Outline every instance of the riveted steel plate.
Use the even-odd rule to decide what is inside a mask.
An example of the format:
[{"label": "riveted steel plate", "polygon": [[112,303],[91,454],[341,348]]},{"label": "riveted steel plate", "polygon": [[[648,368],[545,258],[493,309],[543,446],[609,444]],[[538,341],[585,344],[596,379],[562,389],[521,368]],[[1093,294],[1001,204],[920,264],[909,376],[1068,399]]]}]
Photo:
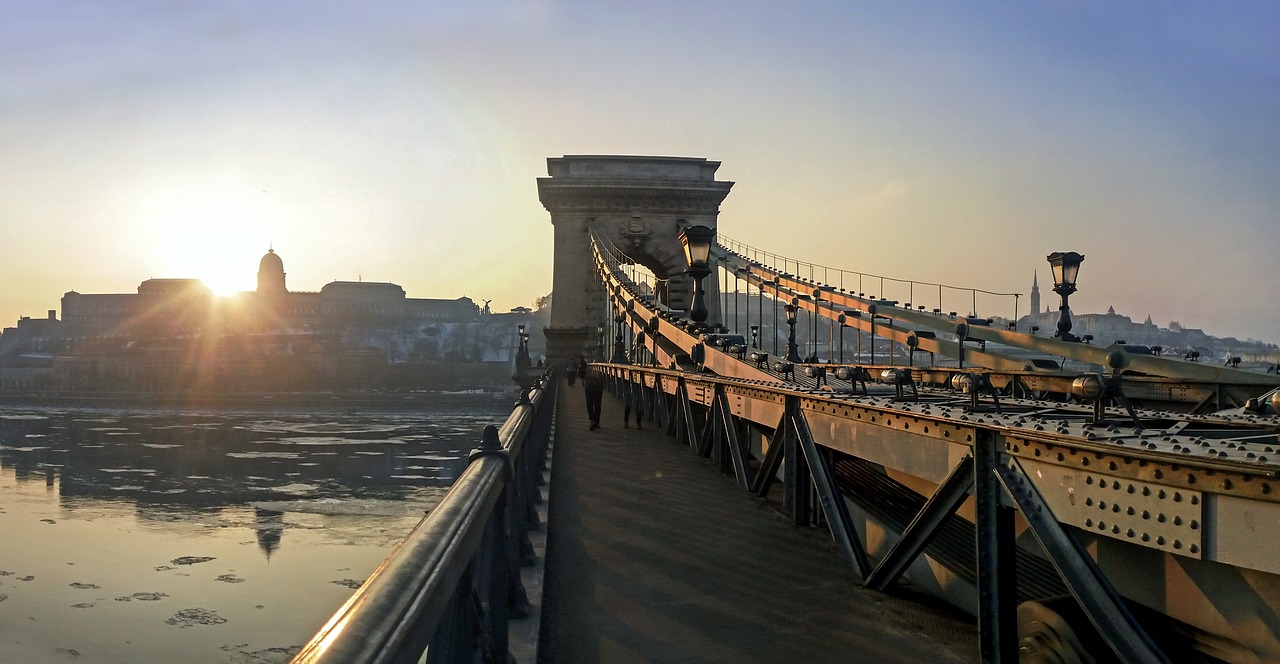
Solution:
[{"label": "riveted steel plate", "polygon": [[1202,558],[1204,546],[1203,496],[1201,492],[1112,476],[1023,458],[1018,460],[1059,521],[1073,525],[1097,534],[1197,559]]}]

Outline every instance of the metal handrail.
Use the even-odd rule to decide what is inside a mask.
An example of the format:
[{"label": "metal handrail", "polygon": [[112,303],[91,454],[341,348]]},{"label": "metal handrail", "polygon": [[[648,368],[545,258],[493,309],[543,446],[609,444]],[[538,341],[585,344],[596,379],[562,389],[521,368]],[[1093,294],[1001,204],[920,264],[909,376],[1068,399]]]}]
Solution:
[{"label": "metal handrail", "polygon": [[[849,285],[854,293],[862,290],[862,280],[879,281],[881,291],[876,297],[880,299],[889,299],[884,282],[907,286],[908,290],[905,296],[908,302],[916,300],[915,287],[920,286],[937,289],[937,307],[943,309],[943,290],[957,291],[969,294],[972,308],[970,315],[978,316],[978,294],[1014,299],[1014,310],[1012,320],[1018,320],[1018,299],[1023,293],[1004,292],[896,277],[845,269],[784,256],[749,245],[719,233],[716,241],[725,249],[777,269],[782,273],[791,273],[792,268],[799,277],[802,266],[809,266],[809,280],[817,280],[820,275],[823,282],[843,289],[845,275],[857,278],[858,288],[852,289],[852,280]],[[834,271],[836,278],[830,277]],[[922,291],[920,297],[926,297]]]},{"label": "metal handrail", "polygon": [[422,519],[381,565],[293,659],[294,663],[365,663],[418,662],[429,647],[428,661],[471,660],[461,650],[479,648],[505,662],[507,658],[506,620],[512,609],[519,611],[524,595],[518,572],[528,528],[526,500],[537,487],[520,485],[535,482],[529,470],[545,455],[555,383],[549,370],[513,411],[501,428],[486,427],[481,444],[470,454],[470,462],[438,505]]}]

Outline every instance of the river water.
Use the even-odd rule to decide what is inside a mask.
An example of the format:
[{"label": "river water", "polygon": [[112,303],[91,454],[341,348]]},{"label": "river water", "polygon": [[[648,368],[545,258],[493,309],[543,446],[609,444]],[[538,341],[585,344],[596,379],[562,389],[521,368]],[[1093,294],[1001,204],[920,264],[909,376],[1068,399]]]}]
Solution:
[{"label": "river water", "polygon": [[510,410],[505,403],[430,412],[353,415],[0,408],[0,662],[284,662],[300,648],[446,491],[486,424],[500,424]]}]

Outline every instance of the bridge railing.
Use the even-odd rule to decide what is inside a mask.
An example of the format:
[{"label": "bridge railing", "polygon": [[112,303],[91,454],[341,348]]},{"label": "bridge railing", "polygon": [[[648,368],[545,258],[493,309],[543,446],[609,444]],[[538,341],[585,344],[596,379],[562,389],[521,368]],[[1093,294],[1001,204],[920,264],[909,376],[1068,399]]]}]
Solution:
[{"label": "bridge railing", "polygon": [[746,258],[777,269],[782,272],[875,299],[898,300],[908,308],[916,305],[921,311],[928,307],[944,312],[954,308],[960,315],[974,316],[987,315],[1010,316],[1009,320],[1016,321],[1022,313],[1019,309],[1020,293],[1010,293],[867,273],[814,263],[778,254],[746,244],[719,233],[717,240],[721,246]]},{"label": "bridge railing", "polygon": [[425,652],[427,662],[508,661],[508,620],[527,616],[527,599],[520,577],[520,565],[532,562],[534,553],[527,532],[536,525],[535,503],[552,423],[555,381],[548,371],[517,405],[502,427],[486,426],[479,446],[470,453],[470,463],[438,505],[417,525],[382,564],[293,659],[295,663],[377,663],[420,662]]}]

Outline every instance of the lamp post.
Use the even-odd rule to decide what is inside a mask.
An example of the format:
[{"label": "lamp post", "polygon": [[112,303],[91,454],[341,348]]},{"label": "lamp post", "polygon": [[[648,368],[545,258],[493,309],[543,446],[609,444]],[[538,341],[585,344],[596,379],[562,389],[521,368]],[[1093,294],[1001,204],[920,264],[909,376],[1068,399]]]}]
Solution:
[{"label": "lamp post", "polygon": [[874,366],[875,364],[875,350],[877,309],[875,304],[867,305],[867,310],[870,315],[870,364]]},{"label": "lamp post", "polygon": [[846,323],[847,319],[846,315],[842,313],[838,315],[837,319],[839,326],[839,363],[843,365],[843,330],[847,327]]},{"label": "lamp post", "polygon": [[1078,272],[1084,256],[1075,252],[1054,252],[1046,257],[1051,266],[1054,280],[1053,291],[1061,296],[1060,315],[1057,325],[1057,331],[1056,335],[1065,341],[1078,341],[1079,339],[1070,333],[1072,325],[1068,301],[1069,296],[1076,291],[1076,283]]},{"label": "lamp post", "polygon": [[685,271],[693,280],[693,295],[689,314],[691,319],[701,328],[708,315],[702,283],[703,279],[710,274],[709,259],[710,246],[715,239],[715,229],[700,225],[684,227],[680,232],[679,236],[688,266]]},{"label": "lamp post", "polygon": [[615,316],[616,332],[614,341],[613,362],[623,364],[627,363],[627,356],[623,332],[623,327],[626,320],[624,313],[620,312]]},{"label": "lamp post", "polygon": [[524,323],[517,326],[518,332],[518,347],[515,362],[517,372],[522,372],[531,366],[531,362],[528,353],[528,336]]},{"label": "lamp post", "polygon": [[528,351],[528,336],[525,324],[518,324],[518,348],[515,358],[515,373],[512,378],[521,387],[520,404],[529,404],[529,393],[533,386],[537,383],[538,375],[533,367]]},{"label": "lamp post", "polygon": [[789,362],[795,363],[799,363],[801,360],[798,354],[795,331],[797,320],[797,311],[798,307],[794,304],[785,304],[784,309],[789,329],[789,334],[786,349],[785,359]]},{"label": "lamp post", "polygon": [[771,334],[773,341],[773,347],[772,351],[774,355],[778,355],[777,346],[778,341],[777,332],[777,307],[779,299],[779,292],[778,287],[780,282],[780,278],[775,276],[773,279],[773,297],[771,298],[773,311],[772,315]]},{"label": "lamp post", "polygon": [[759,349],[758,340],[759,328],[758,324],[750,326],[750,330],[752,341],[752,349]]},{"label": "lamp post", "polygon": [[649,335],[653,342],[652,361],[654,366],[658,366],[658,360],[657,351],[658,347],[657,336],[660,325],[658,316],[655,315],[650,318],[647,328]]}]

